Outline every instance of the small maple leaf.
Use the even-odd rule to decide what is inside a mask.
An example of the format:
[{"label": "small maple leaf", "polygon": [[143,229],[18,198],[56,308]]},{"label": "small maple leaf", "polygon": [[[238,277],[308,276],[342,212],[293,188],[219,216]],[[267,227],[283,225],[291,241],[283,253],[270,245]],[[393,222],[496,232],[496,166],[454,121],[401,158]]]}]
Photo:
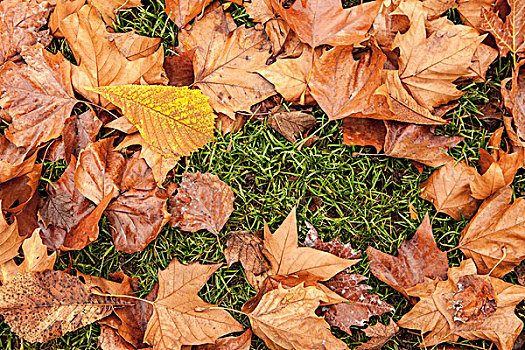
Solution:
[{"label": "small maple leaf", "polygon": [[119,107],[128,120],[135,125],[146,142],[160,154],[175,158],[190,155],[193,151],[206,145],[213,137],[215,116],[208,102],[208,98],[198,90],[191,90],[187,87],[153,86],[124,85],[122,86],[108,86],[89,89],[98,93]]},{"label": "small maple leaf", "polygon": [[220,336],[228,333],[242,331],[242,327],[228,312],[203,301],[197,294],[214,272],[219,268],[221,264],[203,265],[196,263],[184,265],[174,259],[165,270],[159,272],[159,289],[157,297],[153,303],[153,314],[149,320],[144,340],[159,350],[169,350],[180,349],[184,345],[197,345],[215,342]]}]

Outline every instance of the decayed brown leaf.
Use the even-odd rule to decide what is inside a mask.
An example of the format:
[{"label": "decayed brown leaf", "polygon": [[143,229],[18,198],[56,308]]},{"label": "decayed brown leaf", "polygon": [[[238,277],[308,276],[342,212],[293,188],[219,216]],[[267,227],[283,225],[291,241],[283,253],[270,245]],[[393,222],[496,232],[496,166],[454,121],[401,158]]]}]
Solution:
[{"label": "decayed brown leaf", "polygon": [[39,43],[46,45],[50,42],[51,38],[47,30],[40,30],[45,24],[51,8],[51,4],[46,1],[29,0],[31,1],[5,0],[0,3],[0,12],[2,15],[0,19],[0,66],[9,60],[17,59],[15,56],[21,52],[23,46],[30,46]]},{"label": "decayed brown leaf", "polygon": [[285,275],[305,273],[309,273],[317,277],[319,281],[327,280],[342,270],[351,266],[358,262],[358,260],[344,259],[329,253],[306,247],[298,247],[298,242],[296,212],[295,208],[292,210],[276,232],[272,234],[268,226],[265,223],[264,234],[264,253],[270,263],[272,275]]},{"label": "decayed brown leaf", "polygon": [[172,226],[181,228],[184,231],[194,232],[205,229],[217,236],[233,211],[233,206],[234,196],[230,187],[215,175],[209,173],[201,174],[200,172],[194,173],[184,172],[182,180],[178,188],[178,193],[170,199],[170,211],[172,218],[170,222]]},{"label": "decayed brown leaf", "polygon": [[420,196],[425,199],[431,201],[438,212],[443,212],[449,215],[455,219],[460,220],[464,217],[468,219],[475,214],[480,202],[470,195],[470,184],[474,179],[477,172],[475,168],[466,165],[464,161],[456,162],[451,160],[441,168],[433,172],[429,179],[421,184],[422,192]]},{"label": "decayed brown leaf", "polygon": [[275,350],[295,349],[299,350],[316,349],[348,349],[343,342],[332,335],[327,324],[322,317],[316,315],[315,310],[326,297],[324,293],[315,287],[305,287],[301,284],[287,290],[280,285],[279,287],[263,295],[255,309],[248,313],[253,332],[264,341],[270,349]]},{"label": "decayed brown leaf", "polygon": [[525,255],[521,247],[525,234],[524,216],[522,214],[525,207],[525,201],[522,197],[517,198],[511,205],[512,191],[508,186],[500,190],[484,201],[468,225],[462,232],[459,247],[466,256],[474,260],[480,273],[485,274],[493,269],[491,276],[500,277],[513,270],[521,261],[525,259]]},{"label": "decayed brown leaf", "polygon": [[136,348],[127,342],[119,335],[118,331],[108,326],[102,325],[101,329],[101,333],[98,339],[98,345],[104,350],[135,350]]},{"label": "decayed brown leaf", "polygon": [[242,26],[237,28],[230,15],[224,13],[222,6],[208,13],[188,30],[180,31],[179,40],[186,51],[196,49],[193,64],[195,76],[195,85],[199,87],[205,95],[210,96],[210,102],[215,111],[226,114],[233,119],[236,112],[243,111],[249,112],[251,106],[266,99],[275,93],[273,85],[261,76],[255,72],[265,66],[266,61],[270,56],[270,45],[263,30],[258,28],[247,28]]},{"label": "decayed brown leaf", "polygon": [[79,115],[74,115],[66,119],[64,125],[62,136],[64,146],[64,159],[69,163],[72,155],[78,158],[80,151],[84,149],[90,142],[94,142],[99,131],[102,125],[102,123],[91,109]]},{"label": "decayed brown leaf", "polygon": [[501,91],[506,109],[512,115],[504,118],[505,127],[512,145],[523,147],[525,146],[525,103],[522,101],[525,101],[525,60],[521,60],[515,68],[512,78],[512,85],[510,91],[506,86],[510,79],[510,78],[504,79],[501,83]]},{"label": "decayed brown leaf", "polygon": [[262,251],[263,247],[263,242],[261,238],[247,231],[240,231],[232,233],[227,242],[227,246],[224,252],[225,258],[229,266],[236,262],[240,262],[245,270],[251,272],[256,275],[259,275],[268,271],[270,267],[264,256]]},{"label": "decayed brown leaf", "polygon": [[188,23],[199,14],[204,13],[204,8],[213,0],[167,0],[166,2],[165,11],[168,15],[171,20],[180,28],[184,27]]},{"label": "decayed brown leaf", "polygon": [[380,1],[375,1],[355,6],[349,9],[343,9],[341,3],[336,0],[319,0],[282,2],[278,0],[271,0],[271,4],[275,12],[286,22],[302,41],[313,47],[326,44],[334,46],[355,45],[365,40],[380,6]]},{"label": "decayed brown leaf", "polygon": [[24,241],[22,245],[22,250],[24,255],[24,259],[20,265],[17,265],[13,259],[1,264],[0,266],[2,282],[3,283],[11,279],[18,274],[23,274],[31,272],[40,272],[48,270],[52,270],[56,260],[56,252],[54,252],[49,256],[47,252],[47,246],[44,245],[40,236],[40,230],[36,229],[31,236]]},{"label": "decayed brown leaf", "polygon": [[299,111],[278,111],[280,112],[271,113],[267,120],[268,125],[285,137],[290,142],[294,143],[302,139],[304,134],[316,125],[316,119],[313,115]]},{"label": "decayed brown leaf", "polygon": [[309,85],[312,95],[330,119],[339,119],[358,114],[370,115],[381,109],[388,108],[386,99],[375,95],[375,91],[381,84],[381,79],[383,68],[386,58],[377,46],[372,45],[371,52],[365,54],[358,60],[354,60],[351,46],[336,47],[323,53],[321,57],[314,62],[311,79]]},{"label": "decayed brown leaf", "polygon": [[252,331],[249,329],[242,334],[236,337],[227,337],[218,339],[214,344],[208,344],[196,346],[195,345],[194,350],[250,350],[252,334]]},{"label": "decayed brown leaf", "polygon": [[370,270],[378,278],[406,296],[409,297],[408,289],[420,283],[424,282],[425,278],[445,280],[448,267],[447,254],[439,250],[434,238],[430,221],[428,213],[412,239],[403,241],[398,249],[399,253],[398,257],[386,254],[370,247],[366,250],[370,261]]},{"label": "decayed brown leaf", "polygon": [[[410,294],[421,298],[417,305],[398,322],[399,326],[406,328],[419,329],[424,333],[429,332],[424,339],[425,346],[432,346],[447,341],[456,342],[460,337],[472,340],[485,339],[492,341],[499,349],[510,350],[523,327],[523,323],[516,317],[514,310],[518,303],[525,298],[525,287],[510,284],[496,278],[483,275],[477,275],[476,267],[473,261],[469,259],[462,262],[460,266],[448,270],[448,280],[438,282],[429,290],[428,286],[419,285],[410,290]],[[476,314],[477,318],[464,317]],[[487,283],[486,287],[480,286],[479,283]]]},{"label": "decayed brown leaf", "polygon": [[385,325],[379,322],[372,326],[368,326],[364,331],[366,335],[371,339],[359,346],[356,350],[379,350],[399,331],[399,327],[391,318],[389,325]]},{"label": "decayed brown leaf", "polygon": [[342,125],[343,131],[343,142],[348,145],[369,146],[375,147],[378,152],[382,150],[385,142],[386,132],[385,124],[382,120],[378,120],[363,118],[345,118]]},{"label": "decayed brown leaf", "polygon": [[[163,84],[167,82],[163,68],[163,51],[162,46],[150,56],[144,57],[138,57],[132,60],[127,58],[108,35],[105,24],[102,20],[96,8],[90,5],[84,5],[81,9],[62,20],[61,25],[61,30],[69,44],[79,65],[71,67],[72,72],[71,77],[74,89],[93,102],[105,107],[110,104],[96,93],[85,88],[115,85],[137,84],[144,82],[151,84]],[[136,34],[137,40],[143,40]]]},{"label": "decayed brown leaf", "polygon": [[309,223],[305,221],[308,231],[305,238],[304,245],[308,247],[327,252],[329,253],[345,259],[359,259],[361,256],[361,251],[357,251],[353,249],[350,243],[342,244],[340,241],[339,237],[335,237],[332,241],[328,242],[323,242],[319,237],[317,231],[314,226]]},{"label": "decayed brown leaf", "polygon": [[119,153],[113,150],[113,138],[107,138],[88,145],[80,154],[74,177],[76,187],[80,193],[98,205],[106,196],[111,195],[112,198],[105,212],[111,227],[113,240],[117,249],[129,253],[140,251],[156,237],[170,216],[166,208],[167,192],[157,186],[151,170],[144,161],[135,154],[130,158],[126,159]]},{"label": "decayed brown leaf", "polygon": [[194,81],[193,61],[195,53],[194,49],[174,56],[166,57],[164,61],[164,68],[168,77],[170,86],[187,86],[191,85]]},{"label": "decayed brown leaf", "polygon": [[[0,210],[0,264],[2,264],[9,261],[18,255],[18,249],[26,237],[19,235],[18,227],[16,217],[11,225],[9,225],[5,218],[3,214]],[[3,207],[0,201],[0,209]]]},{"label": "decayed brown leaf", "polygon": [[474,54],[484,37],[479,35],[475,29],[466,26],[454,25],[445,19],[436,21],[441,25],[434,27],[432,32],[425,28],[425,22],[424,13],[414,15],[411,19],[411,26],[406,33],[397,35],[394,45],[400,49],[399,66],[399,76],[417,102],[428,109],[447,103],[464,95],[461,91],[457,90],[453,83],[456,79],[469,74],[469,69]]},{"label": "decayed brown leaf", "polygon": [[509,0],[505,1],[510,9],[510,13],[503,18],[500,18],[500,15],[505,16],[485,8],[481,9],[481,29],[485,30],[491,33],[495,38],[501,55],[504,56],[511,52],[519,56],[525,56],[525,18],[524,14],[525,8],[525,1],[521,0]]},{"label": "decayed brown leaf", "polygon": [[196,263],[185,265],[180,264],[177,260],[173,260],[165,270],[159,272],[159,288],[158,295],[153,304],[154,311],[149,321],[144,339],[156,349],[163,350],[181,349],[181,345],[195,345],[213,343],[222,335],[243,330],[242,326],[231,317],[228,312],[203,301],[197,294],[212,274],[218,269],[221,265],[203,265]]},{"label": "decayed brown leaf", "polygon": [[397,123],[399,122],[385,122],[387,132],[385,137],[384,152],[388,156],[400,158],[408,158],[432,167],[436,167],[452,161],[454,159],[445,152],[449,149],[455,146],[462,141],[465,137],[457,136],[452,137],[435,135],[431,126]]},{"label": "decayed brown leaf", "polygon": [[80,328],[96,321],[110,314],[114,307],[126,304],[117,300],[92,294],[88,287],[82,284],[78,278],[59,271],[44,271],[42,272],[33,272],[22,275],[16,275],[0,288],[0,312],[13,331],[29,342],[45,342],[61,336],[67,332]]},{"label": "decayed brown leaf", "polygon": [[7,62],[0,70],[0,107],[4,108],[11,118],[12,122],[6,131],[6,137],[17,146],[24,147],[31,152],[43,143],[60,136],[66,119],[70,117],[71,112],[76,102],[71,84],[70,71],[70,63],[63,58],[61,54],[53,55],[40,45],[25,47],[21,53],[27,64],[19,66],[11,62]]}]

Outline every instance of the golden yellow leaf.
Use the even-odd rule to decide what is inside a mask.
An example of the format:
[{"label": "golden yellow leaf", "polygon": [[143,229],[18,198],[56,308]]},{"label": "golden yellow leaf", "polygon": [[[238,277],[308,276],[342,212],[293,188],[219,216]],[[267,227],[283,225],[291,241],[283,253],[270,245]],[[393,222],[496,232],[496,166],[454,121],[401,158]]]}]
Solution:
[{"label": "golden yellow leaf", "polygon": [[147,144],[160,153],[165,156],[176,158],[189,155],[193,151],[207,144],[213,138],[215,116],[206,96],[199,90],[191,90],[187,87],[123,85],[121,86],[107,86],[88,89],[98,93],[112,103],[120,108],[122,112],[137,128]]}]

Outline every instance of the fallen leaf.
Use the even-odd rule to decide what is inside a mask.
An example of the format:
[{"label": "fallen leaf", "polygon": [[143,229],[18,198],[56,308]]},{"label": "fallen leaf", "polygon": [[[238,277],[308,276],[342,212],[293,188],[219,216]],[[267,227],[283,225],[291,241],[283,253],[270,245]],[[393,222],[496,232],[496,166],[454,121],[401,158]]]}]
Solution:
[{"label": "fallen leaf", "polygon": [[195,54],[194,50],[182,52],[178,55],[166,57],[164,61],[164,68],[168,77],[169,81],[169,86],[174,86],[178,87],[191,85],[194,81],[193,60]]},{"label": "fallen leaf", "polygon": [[399,328],[396,323],[390,318],[390,322],[387,326],[379,322],[372,326],[369,326],[363,330],[365,332],[366,336],[370,338],[368,341],[360,345],[356,350],[378,350],[382,348],[392,337],[396,335],[399,330]]},{"label": "fallen leaf", "polygon": [[465,138],[461,136],[456,136],[452,137],[435,135],[431,126],[398,123],[389,121],[385,123],[387,131],[384,147],[384,153],[389,156],[400,158],[408,158],[432,167],[440,166],[449,162],[454,161],[452,157],[445,152],[454,147]]},{"label": "fallen leaf", "polygon": [[54,37],[63,38],[64,36],[60,29],[62,25],[61,23],[63,19],[74,13],[78,12],[86,2],[85,0],[57,0],[55,8],[51,13],[49,17],[48,24],[51,33]]},{"label": "fallen leaf", "polygon": [[289,349],[305,350],[310,349],[347,349],[345,344],[331,334],[329,327],[322,317],[316,316],[315,311],[325,297],[324,293],[314,287],[305,287],[301,285],[285,290],[280,284],[279,287],[263,295],[255,309],[248,314],[254,334],[261,338],[270,349],[280,350]]},{"label": "fallen leaf", "polygon": [[49,255],[48,252],[47,246],[43,244],[40,235],[40,230],[36,229],[31,236],[22,242],[22,248],[24,259],[21,264],[17,264],[14,259],[8,261],[0,265],[0,269],[2,274],[2,283],[4,284],[18,274],[24,274],[32,272],[42,272],[48,270],[52,270],[56,261],[56,251]]},{"label": "fallen leaf", "polygon": [[[0,211],[0,264],[3,264],[9,261],[18,255],[18,249],[26,237],[19,235],[18,226],[16,217],[11,225],[9,225],[4,216]],[[0,201],[0,208],[2,208],[2,204]]]},{"label": "fallen leaf", "polygon": [[12,213],[16,213],[23,209],[23,208],[31,199],[34,195],[38,187],[42,170],[42,164],[33,164],[32,170],[15,178],[2,183],[0,183],[0,199],[4,206],[3,210]]},{"label": "fallen leaf", "polygon": [[249,112],[251,106],[266,99],[275,93],[274,86],[255,71],[264,67],[269,56],[270,45],[263,30],[257,27],[249,28],[242,26],[237,28],[230,15],[224,13],[222,6],[218,8],[208,13],[188,30],[182,30],[179,36],[179,41],[186,51],[195,50],[193,65],[195,76],[195,85],[201,89],[205,95],[210,96],[210,103],[216,112],[225,114],[234,119],[235,112],[244,111]]},{"label": "fallen leaf", "polygon": [[10,0],[4,0],[0,5],[0,13],[2,13],[0,20],[0,66],[6,62],[15,58],[22,50],[23,46],[30,46],[39,43],[46,45],[51,41],[48,30],[40,30],[45,24],[51,8],[51,4],[46,1],[42,1],[32,0],[28,1]]},{"label": "fallen leaf", "polygon": [[[106,108],[110,105],[108,101],[103,99],[95,92],[88,89],[102,86],[134,84],[142,82],[150,84],[163,84],[167,82],[162,65],[164,58],[162,45],[153,55],[130,60],[125,57],[113,41],[109,39],[105,24],[100,17],[97,9],[89,5],[84,5],[81,9],[62,20],[61,29],[79,65],[71,67],[71,78],[75,90],[94,103]],[[142,40],[137,34],[138,40]]]},{"label": "fallen leaf", "polygon": [[486,8],[481,8],[481,29],[487,31],[492,34],[495,39],[499,49],[501,56],[505,56],[510,52],[521,57],[525,55],[525,18],[522,13],[525,9],[525,3],[520,0],[508,0],[507,2],[510,12],[507,16],[499,18],[501,14]]},{"label": "fallen leaf", "polygon": [[252,334],[252,331],[249,329],[242,334],[236,337],[227,337],[218,339],[214,344],[197,345],[194,350],[250,350]]},{"label": "fallen leaf", "polygon": [[[409,313],[405,314],[398,324],[402,328],[419,329],[423,333],[429,332],[423,340],[426,346],[433,346],[445,341],[456,342],[459,337],[471,340],[485,339],[494,342],[499,349],[510,350],[523,327],[523,323],[516,317],[514,310],[517,305],[525,296],[525,287],[510,284],[496,278],[483,275],[477,275],[475,264],[470,259],[462,262],[460,266],[449,269],[448,274],[448,280],[437,282],[430,291],[425,290],[420,293],[417,286],[411,290],[411,294],[418,296],[422,298]],[[454,298],[483,306],[483,300],[470,300],[472,296],[468,295],[470,288],[478,289],[477,284],[481,281],[486,281],[493,289],[497,302],[496,310],[488,309],[481,322],[458,318],[457,313],[460,308],[467,305],[458,305],[454,308]],[[463,285],[468,277],[470,285]],[[480,296],[485,298],[484,293]]]},{"label": "fallen leaf", "polygon": [[429,217],[427,212],[423,221],[413,237],[409,240],[404,240],[398,249],[399,255],[397,257],[383,253],[370,246],[366,251],[370,262],[370,270],[376,277],[404,295],[408,298],[410,295],[407,290],[416,285],[424,282],[425,278],[445,280],[448,266],[447,254],[439,250],[434,238]]},{"label": "fallen leaf", "polygon": [[204,302],[197,294],[209,278],[220,266],[219,264],[209,265],[203,265],[196,263],[185,265],[180,264],[177,260],[173,260],[165,270],[159,272],[159,288],[158,295],[153,304],[154,312],[149,320],[144,339],[149,344],[153,345],[155,349],[162,350],[181,349],[181,345],[195,345],[213,343],[221,336],[228,333],[242,331],[242,326],[226,311],[211,304]]},{"label": "fallen leaf", "polygon": [[373,146],[378,153],[382,150],[385,142],[386,132],[386,128],[384,122],[381,120],[362,118],[344,118],[342,123],[343,133],[343,142],[348,145],[367,146]]},{"label": "fallen leaf", "polygon": [[172,214],[171,225],[179,228],[184,231],[195,232],[205,229],[217,236],[229,218],[233,210],[234,195],[230,187],[215,175],[208,173],[201,174],[200,172],[194,173],[184,172],[182,180],[178,188],[177,194],[170,199],[170,213]]},{"label": "fallen leaf", "polygon": [[380,2],[371,2],[358,5],[344,10],[340,1],[336,0],[325,0],[293,1],[290,6],[286,6],[285,3],[278,0],[270,0],[274,10],[291,28],[298,36],[300,40],[314,48],[320,45],[347,46],[358,44],[366,39],[368,32],[372,25],[380,6]]},{"label": "fallen leaf", "polygon": [[468,165],[463,161],[458,162],[450,161],[439,169],[434,171],[428,179],[419,186],[423,190],[420,196],[425,199],[432,202],[438,212],[442,212],[452,217],[456,220],[460,220],[463,218],[470,219],[476,212],[480,202],[471,196],[470,189],[470,183],[475,179],[476,169]]},{"label": "fallen leaf", "polygon": [[213,0],[167,0],[166,5],[164,10],[169,17],[174,23],[177,27],[182,28],[199,14],[204,13],[204,8]]},{"label": "fallen leaf", "polygon": [[84,149],[89,143],[94,142],[102,125],[102,123],[91,109],[79,115],[74,115],[66,119],[64,125],[62,136],[64,145],[64,159],[69,163],[72,155],[78,158],[80,151]]},{"label": "fallen leaf", "polygon": [[380,6],[379,12],[374,20],[371,32],[378,45],[386,50],[391,50],[397,33],[402,32],[406,32],[410,26],[410,20],[407,14],[398,12],[398,6],[412,3],[409,1],[398,3],[395,1],[383,1]]},{"label": "fallen leaf", "polygon": [[473,180],[470,184],[471,196],[479,200],[482,200],[488,197],[502,188],[506,186],[506,185],[502,169],[498,163],[493,163],[486,172],[482,175],[476,172],[474,174],[475,176]]},{"label": "fallen leaf", "polygon": [[315,126],[317,122],[316,118],[312,115],[301,111],[280,111],[282,112],[271,113],[267,120],[268,125],[285,137],[289,142],[295,143],[303,138],[303,134],[304,134]]},{"label": "fallen leaf", "polygon": [[457,5],[457,9],[461,16],[461,17],[465,19],[465,24],[469,25],[474,28],[481,32],[482,30],[482,8],[489,10],[495,1],[496,0],[456,0]]},{"label": "fallen leaf", "polygon": [[98,339],[98,345],[104,350],[135,350],[136,348],[129,343],[124,340],[115,329],[111,328],[112,327],[101,325],[101,333]]},{"label": "fallen leaf", "polygon": [[236,262],[241,262],[244,269],[253,273],[259,275],[268,271],[270,267],[264,256],[262,251],[263,247],[263,242],[261,238],[247,231],[238,231],[232,233],[228,239],[226,248],[224,251],[225,258],[229,266]]},{"label": "fallen leaf", "polygon": [[309,223],[310,222],[305,221],[305,224],[308,229],[305,237],[304,244],[305,246],[326,252],[345,259],[357,259],[361,258],[361,251],[357,251],[353,249],[350,243],[342,244],[340,241],[339,237],[335,237],[332,241],[328,242],[323,242],[319,237],[317,231],[314,226]]},{"label": "fallen leaf", "polygon": [[34,272],[15,276],[0,287],[0,309],[6,323],[10,326],[12,331],[27,341],[32,342],[45,342],[62,336],[67,332],[75,330],[94,322],[108,315],[115,306],[125,305],[126,304],[113,298],[95,295],[75,277],[59,271]]},{"label": "fallen leaf", "polygon": [[116,17],[117,12],[120,10],[141,6],[141,0],[88,0],[88,3],[97,8],[106,24],[111,26]]},{"label": "fallen leaf", "polygon": [[454,25],[446,20],[441,22],[445,24],[441,28],[437,28],[431,33],[427,33],[423,14],[411,18],[411,25],[407,32],[396,36],[394,46],[399,48],[400,52],[399,61],[399,76],[417,102],[422,106],[430,110],[434,107],[445,104],[462,96],[463,92],[459,91],[453,83],[457,79],[468,74],[474,52],[484,38],[475,29],[460,25]]},{"label": "fallen leaf", "polygon": [[374,92],[381,84],[381,78],[386,57],[376,45],[372,45],[371,51],[361,56],[360,60],[355,60],[352,55],[352,46],[335,47],[323,53],[321,57],[314,61],[309,87],[312,95],[320,106],[330,119],[339,119],[351,116],[357,113],[366,115],[374,113],[378,110],[384,108],[387,103],[384,99],[377,99]]},{"label": "fallen leaf", "polygon": [[270,275],[286,275],[302,273],[309,273],[317,277],[318,280],[323,281],[329,279],[339,272],[357,263],[358,260],[340,258],[332,254],[315,249],[306,247],[298,247],[298,242],[296,212],[295,208],[292,210],[276,232],[272,234],[268,226],[265,223],[264,234],[264,254],[270,263],[271,268]]},{"label": "fallen leaf", "polygon": [[485,274],[492,270],[491,276],[500,277],[513,270],[525,257],[522,249],[520,249],[525,232],[524,218],[522,214],[525,207],[525,200],[519,197],[511,205],[512,189],[506,187],[501,189],[483,202],[477,212],[468,225],[461,233],[461,237],[458,246],[467,257],[474,260],[480,273]]},{"label": "fallen leaf", "polygon": [[23,147],[18,147],[9,141],[4,135],[0,135],[0,183],[3,183],[15,178],[22,176],[29,173],[34,169],[37,156],[36,152],[31,156],[26,158],[27,150]]},{"label": "fallen leaf", "polygon": [[[521,60],[515,68],[512,76],[512,80],[509,78],[503,79],[501,83],[501,92],[505,106],[510,115],[511,116],[504,116],[504,124],[510,140],[513,145],[523,147],[525,146],[525,103],[523,103],[525,96],[525,82],[524,78],[525,66],[525,60]],[[511,90],[507,89],[506,86],[510,79],[512,81]]]},{"label": "fallen leaf", "polygon": [[73,156],[70,163],[58,181],[53,183],[48,189],[48,198],[37,212],[42,237],[46,246],[53,250],[78,250],[82,249],[97,239],[99,232],[99,228],[98,224],[101,217],[113,197],[113,191],[107,194],[93,207],[93,203],[80,193],[75,186],[74,176],[77,165],[76,159]]},{"label": "fallen leaf", "polygon": [[32,152],[40,145],[61,135],[65,120],[69,117],[74,106],[77,102],[71,84],[69,62],[63,58],[61,54],[53,55],[40,45],[25,47],[21,53],[28,65],[18,66],[11,62],[6,63],[0,70],[0,106],[10,115],[12,122],[7,129],[5,134],[8,140],[20,147],[24,147]]},{"label": "fallen leaf", "polygon": [[490,280],[485,277],[477,275],[464,275],[459,278],[457,287],[461,286],[448,303],[447,307],[455,309],[454,320],[464,323],[470,322],[475,323],[480,323],[496,311],[497,305],[495,292]]},{"label": "fallen leaf", "polygon": [[138,35],[134,32],[116,33],[107,32],[107,38],[112,42],[113,42],[122,55],[127,59],[131,61],[141,58],[144,58],[154,54],[159,48],[161,44],[161,38],[154,38]]}]

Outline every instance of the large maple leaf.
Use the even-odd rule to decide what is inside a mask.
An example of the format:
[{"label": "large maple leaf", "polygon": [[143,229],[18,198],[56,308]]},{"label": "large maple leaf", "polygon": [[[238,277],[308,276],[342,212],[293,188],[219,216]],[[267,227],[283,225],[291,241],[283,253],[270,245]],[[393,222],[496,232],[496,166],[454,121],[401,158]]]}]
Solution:
[{"label": "large maple leaf", "polygon": [[224,113],[233,119],[236,111],[249,111],[251,106],[266,99],[275,93],[273,85],[255,72],[265,66],[267,60],[270,56],[270,43],[266,38],[264,31],[254,28],[247,28],[243,26],[237,28],[230,15],[224,13],[222,6],[208,13],[188,30],[183,30],[179,36],[179,40],[186,51],[196,49],[193,64],[195,75],[195,83],[206,95],[210,96],[210,102],[216,112]]},{"label": "large maple leaf", "polygon": [[206,145],[213,137],[215,116],[208,102],[208,97],[203,95],[199,90],[191,90],[186,87],[156,86],[123,85],[125,86],[110,86],[91,89],[119,107],[126,118],[137,127],[145,142],[162,155],[178,159],[183,156],[189,156],[191,152]]},{"label": "large maple leaf", "polygon": [[159,288],[157,297],[153,303],[153,314],[149,320],[144,340],[159,350],[178,350],[184,345],[196,345],[215,342],[219,337],[228,333],[242,331],[242,327],[227,311],[219,309],[213,305],[202,300],[197,293],[215,271],[219,268],[221,264],[203,265],[196,263],[184,265],[174,259],[165,270],[159,272]]}]

